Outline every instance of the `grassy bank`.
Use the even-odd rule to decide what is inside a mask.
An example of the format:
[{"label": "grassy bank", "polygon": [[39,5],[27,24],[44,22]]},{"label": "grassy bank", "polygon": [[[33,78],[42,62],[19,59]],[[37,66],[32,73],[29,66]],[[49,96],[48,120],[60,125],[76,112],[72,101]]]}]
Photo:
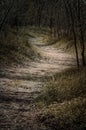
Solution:
[{"label": "grassy bank", "polygon": [[[44,41],[46,44],[47,45],[54,45],[52,46],[56,49],[61,49],[65,52],[71,54],[75,56],[76,55],[75,52],[75,47],[73,38],[66,38],[68,37],[61,38],[57,39],[59,38],[54,38],[53,36],[53,38],[48,35],[47,34],[44,40]],[[81,59],[81,47],[80,42],[81,41],[77,40],[77,47],[79,56]],[[85,49],[86,47],[86,40],[85,42]],[[85,57],[86,55],[86,48],[85,50]]]},{"label": "grassy bank", "polygon": [[56,74],[50,82],[46,85],[44,90],[41,94],[38,99],[38,105],[41,110],[38,114],[37,117],[38,121],[44,124],[49,128],[53,129],[54,130],[85,130],[86,126],[86,68],[82,69],[79,72],[75,69],[68,70],[63,72],[63,73]]},{"label": "grassy bank", "polygon": [[10,29],[5,33],[2,32],[0,35],[0,66],[10,66],[12,65],[25,64],[23,63],[31,60],[35,60],[34,59],[39,56],[39,52],[35,46],[30,43],[29,39],[35,37],[31,35],[28,29],[23,28],[19,29],[13,28],[14,29]]}]

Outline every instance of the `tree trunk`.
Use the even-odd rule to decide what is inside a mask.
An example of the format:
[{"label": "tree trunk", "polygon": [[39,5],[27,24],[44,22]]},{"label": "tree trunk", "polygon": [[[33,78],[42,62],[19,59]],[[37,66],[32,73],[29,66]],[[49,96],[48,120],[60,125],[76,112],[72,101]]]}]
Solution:
[{"label": "tree trunk", "polygon": [[80,0],[76,1],[78,2],[78,19],[79,29],[80,39],[79,37],[80,41],[81,49],[82,53],[81,51],[82,61],[82,65],[85,66],[86,65],[85,60],[85,50],[84,39],[84,35],[82,26],[81,13]]},{"label": "tree trunk", "polygon": [[16,0],[13,0],[12,4],[11,5],[8,9],[6,15],[5,15],[3,20],[0,26],[0,31],[2,31],[3,26],[9,14],[9,13],[11,10],[14,4],[14,1]]},{"label": "tree trunk", "polygon": [[77,40],[76,36],[75,27],[74,19],[72,10],[71,3],[68,3],[68,1],[67,2],[66,4],[65,1],[64,2],[67,6],[67,3],[68,5],[68,7],[66,6],[67,7],[65,8],[69,8],[71,21],[72,29],[74,41],[75,50],[76,56],[77,66],[79,70],[79,65],[80,67],[79,63],[79,59],[77,45]]}]

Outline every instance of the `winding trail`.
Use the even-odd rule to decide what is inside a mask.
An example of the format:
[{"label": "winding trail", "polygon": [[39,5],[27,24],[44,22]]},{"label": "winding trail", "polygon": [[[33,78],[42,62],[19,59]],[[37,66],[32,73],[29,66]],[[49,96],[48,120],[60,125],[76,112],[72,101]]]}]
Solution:
[{"label": "winding trail", "polygon": [[[67,54],[62,50],[53,48],[53,46],[47,46],[43,43],[42,42],[41,37],[36,37],[38,38],[31,38],[31,43],[37,47],[40,51],[42,56],[42,58],[30,63],[27,63],[27,65],[23,67],[19,66],[15,68],[7,68],[2,71],[1,71],[0,86],[0,98],[1,96],[0,103],[0,126],[1,130],[20,130],[21,127],[21,130],[31,130],[35,129],[36,130],[41,130],[41,128],[39,129],[34,120],[34,114],[37,110],[36,111],[36,106],[34,106],[34,101],[35,99],[43,88],[44,83],[48,80],[48,78],[53,76],[54,74],[62,71],[72,66],[75,66],[75,60],[71,55]],[[34,121],[34,126],[33,124]]]}]

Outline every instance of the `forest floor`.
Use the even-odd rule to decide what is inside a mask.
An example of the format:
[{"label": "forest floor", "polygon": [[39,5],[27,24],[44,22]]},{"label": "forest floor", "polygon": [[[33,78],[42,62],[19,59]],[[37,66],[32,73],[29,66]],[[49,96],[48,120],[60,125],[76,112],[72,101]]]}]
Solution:
[{"label": "forest floor", "polygon": [[53,78],[53,75],[56,73],[62,72],[64,70],[73,67],[75,67],[76,63],[76,61],[74,57],[69,54],[65,53],[63,50],[58,48],[58,50],[56,49],[51,45],[45,45],[42,40],[42,37],[38,37],[34,38],[31,38],[31,43],[37,47],[40,51],[41,54],[41,58],[36,60],[32,62],[28,62],[25,66],[9,67],[5,68],[0,70],[1,73],[0,78],[0,130],[46,130],[46,128],[40,124],[37,123],[36,116],[35,116],[38,111],[40,111],[35,104],[35,100],[36,98],[40,93],[43,89],[44,84],[51,78]]}]

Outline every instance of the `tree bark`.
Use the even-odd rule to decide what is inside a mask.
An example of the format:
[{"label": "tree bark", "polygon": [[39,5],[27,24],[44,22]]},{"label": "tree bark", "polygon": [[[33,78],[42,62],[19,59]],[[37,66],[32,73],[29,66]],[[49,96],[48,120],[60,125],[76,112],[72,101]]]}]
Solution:
[{"label": "tree bark", "polygon": [[[64,4],[68,4],[68,7],[66,6],[68,9],[69,7],[71,21],[72,29],[74,41],[75,50],[76,56],[77,66],[79,70],[80,63],[79,65],[79,59],[77,45],[77,41],[75,28],[75,24],[74,20],[73,13],[71,5],[71,3],[68,3],[68,0],[67,3]],[[65,2],[65,1],[64,0],[64,2]]]},{"label": "tree bark", "polygon": [[78,2],[78,21],[79,27],[79,31],[80,37],[79,35],[80,39],[79,37],[80,41],[81,49],[82,53],[81,51],[82,61],[82,65],[85,66],[86,65],[85,60],[85,50],[84,39],[84,35],[82,26],[81,13],[80,0],[76,1]]},{"label": "tree bark", "polygon": [[13,0],[12,4],[11,5],[8,9],[6,15],[4,17],[0,26],[0,31],[2,31],[3,26],[9,14],[9,13],[11,10],[14,4],[14,1],[16,0]]}]

